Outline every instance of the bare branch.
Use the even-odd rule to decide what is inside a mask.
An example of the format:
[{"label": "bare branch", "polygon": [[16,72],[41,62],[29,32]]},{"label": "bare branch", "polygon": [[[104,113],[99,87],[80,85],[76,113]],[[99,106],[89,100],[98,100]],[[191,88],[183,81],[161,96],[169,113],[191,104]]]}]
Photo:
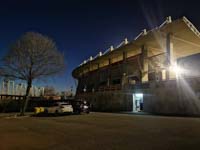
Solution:
[{"label": "bare branch", "polygon": [[[65,66],[64,63],[64,56],[57,50],[55,42],[49,38],[38,33],[30,32],[29,32],[25,34],[18,40],[16,42],[9,50],[7,54],[2,60],[2,62],[0,68],[0,75],[3,76],[18,79],[24,80],[28,83],[27,84],[26,96],[28,96],[32,83],[33,79],[44,78],[57,74],[62,71],[63,71]],[[27,104],[27,101],[25,101],[23,107],[22,112],[24,112]]]}]

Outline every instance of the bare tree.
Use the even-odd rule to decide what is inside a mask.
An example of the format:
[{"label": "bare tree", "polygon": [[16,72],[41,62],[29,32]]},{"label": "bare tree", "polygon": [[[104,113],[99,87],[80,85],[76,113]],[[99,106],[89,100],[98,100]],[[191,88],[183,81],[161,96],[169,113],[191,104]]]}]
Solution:
[{"label": "bare tree", "polygon": [[64,69],[64,57],[58,50],[56,46],[54,41],[47,37],[42,35],[42,34],[31,32],[27,32],[18,40],[16,42],[9,50],[8,52],[2,60],[2,64],[0,72],[0,74],[6,77],[23,80],[26,81],[27,85],[26,94],[25,93],[26,98],[23,100],[21,110],[19,114],[24,115],[28,103],[29,97],[29,92],[32,85],[33,80],[37,79],[44,78],[54,75],[60,72]]}]

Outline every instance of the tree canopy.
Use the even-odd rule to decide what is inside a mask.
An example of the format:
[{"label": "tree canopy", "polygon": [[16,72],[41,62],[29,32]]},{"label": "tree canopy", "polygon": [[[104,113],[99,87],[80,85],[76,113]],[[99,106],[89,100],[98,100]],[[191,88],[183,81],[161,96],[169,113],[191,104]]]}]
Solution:
[{"label": "tree canopy", "polygon": [[[27,88],[25,97],[26,96],[30,95],[29,94],[30,89],[32,85],[32,81],[35,79],[44,78],[57,74],[64,70],[65,66],[64,61],[64,56],[58,50],[54,41],[48,37],[43,35],[39,33],[31,32],[27,32],[13,44],[4,57],[3,56],[2,63],[0,69],[0,74],[5,77],[10,78],[23,80],[27,82]],[[23,105],[23,109],[25,109],[28,100],[26,100]]]},{"label": "tree canopy", "polygon": [[64,58],[62,54],[58,51],[54,41],[49,38],[38,33],[30,32],[29,32],[25,34],[18,40],[17,40],[15,44],[11,46],[11,47],[5,56],[2,60],[3,63],[1,69],[1,74],[7,77],[10,77],[19,79],[27,81],[31,79],[32,80],[39,78],[57,74],[58,73],[64,69]]}]

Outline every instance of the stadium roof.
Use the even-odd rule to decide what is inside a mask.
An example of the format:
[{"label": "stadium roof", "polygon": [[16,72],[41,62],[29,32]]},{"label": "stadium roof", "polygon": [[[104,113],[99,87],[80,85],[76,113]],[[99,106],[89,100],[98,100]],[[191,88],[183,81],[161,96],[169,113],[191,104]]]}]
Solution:
[{"label": "stadium roof", "polygon": [[171,40],[173,44],[174,56],[176,58],[178,58],[200,53],[200,34],[199,32],[191,22],[185,17],[172,21],[171,17],[167,17],[166,21],[164,22],[159,26],[149,31],[143,30],[133,41],[129,42],[127,40],[123,41],[120,45],[115,48],[112,47],[104,52],[105,53],[100,53],[94,57],[91,57],[87,60],[86,60],[78,67],[73,71],[73,75],[75,75],[77,71],[81,68],[89,67],[88,66],[88,64],[96,64],[107,59],[111,58],[116,57],[123,54],[121,53],[124,51],[135,51],[142,48],[141,47],[142,45],[146,45],[148,49],[148,56],[151,56],[166,52],[166,38],[168,34],[172,35],[172,39]]}]

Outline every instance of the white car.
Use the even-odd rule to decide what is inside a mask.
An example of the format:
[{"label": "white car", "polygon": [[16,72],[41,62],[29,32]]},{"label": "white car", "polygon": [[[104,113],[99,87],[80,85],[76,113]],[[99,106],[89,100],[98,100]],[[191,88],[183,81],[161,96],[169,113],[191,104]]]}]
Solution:
[{"label": "white car", "polygon": [[72,113],[73,112],[73,108],[72,105],[69,104],[64,102],[59,102],[55,103],[53,106],[47,107],[45,108],[45,112],[48,113],[53,113],[57,114],[62,113]]}]

